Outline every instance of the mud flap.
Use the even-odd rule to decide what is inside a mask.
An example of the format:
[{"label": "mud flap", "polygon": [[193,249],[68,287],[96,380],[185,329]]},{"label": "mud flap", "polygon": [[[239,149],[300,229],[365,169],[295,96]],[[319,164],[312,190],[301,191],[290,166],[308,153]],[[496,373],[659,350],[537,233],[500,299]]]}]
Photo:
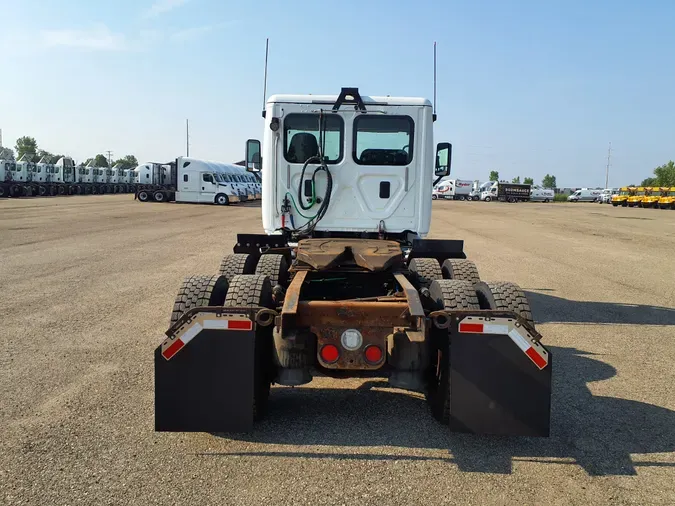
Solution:
[{"label": "mud flap", "polygon": [[450,354],[451,370],[451,406],[450,427],[452,431],[482,434],[548,437],[550,432],[551,382],[553,357],[547,349],[547,364],[541,369],[524,351],[508,334],[461,333],[456,331],[451,333],[451,350]]},{"label": "mud flap", "polygon": [[253,421],[255,331],[203,329],[168,361],[162,354],[162,345],[155,350],[155,431],[204,432],[246,432],[252,429]]}]

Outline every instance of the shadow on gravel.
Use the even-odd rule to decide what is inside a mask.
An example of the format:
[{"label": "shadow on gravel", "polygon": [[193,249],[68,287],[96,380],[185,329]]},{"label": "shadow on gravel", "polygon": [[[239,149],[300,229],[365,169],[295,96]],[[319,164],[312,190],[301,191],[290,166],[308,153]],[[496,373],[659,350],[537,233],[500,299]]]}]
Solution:
[{"label": "shadow on gravel", "polygon": [[[593,396],[587,386],[588,382],[605,380],[617,374],[614,368],[575,349],[552,347],[555,363],[551,438],[527,438],[479,436],[451,433],[432,418],[423,399],[417,396],[384,389],[388,384],[378,381],[367,382],[358,389],[274,388],[270,397],[270,412],[267,419],[257,424],[252,434],[219,434],[230,439],[268,444],[336,446],[337,452],[316,453],[311,451],[261,451],[204,454],[227,456],[235,455],[368,460],[440,460],[455,464],[464,472],[510,474],[513,461],[554,462],[564,464],[578,464],[590,475],[636,475],[635,465],[675,467],[672,463],[633,463],[630,454],[662,453],[675,451],[675,412],[654,405],[622,399]],[[445,449],[450,453],[446,456],[418,456],[387,454],[386,450],[370,453],[349,453],[344,447],[367,447],[392,446],[411,449]]]},{"label": "shadow on gravel", "polygon": [[639,305],[605,302],[574,301],[547,294],[525,291],[531,306],[534,318],[537,323],[580,323],[658,325],[675,325],[675,309],[673,308],[645,305]]}]

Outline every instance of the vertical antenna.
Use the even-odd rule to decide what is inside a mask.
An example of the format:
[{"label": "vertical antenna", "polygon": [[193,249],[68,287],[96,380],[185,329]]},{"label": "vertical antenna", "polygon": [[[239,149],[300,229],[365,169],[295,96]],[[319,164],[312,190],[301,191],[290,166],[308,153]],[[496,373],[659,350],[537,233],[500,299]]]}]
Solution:
[{"label": "vertical antenna", "polygon": [[611,141],[609,144],[607,159],[606,172],[606,177],[605,188],[608,188],[609,173],[611,154]]},{"label": "vertical antenna", "polygon": [[186,156],[189,157],[189,121],[190,120],[186,119]]},{"label": "vertical antenna", "polygon": [[264,79],[263,104],[262,111],[262,117],[265,118],[266,114],[265,110],[266,100],[267,75],[268,60],[269,38],[267,38],[266,41],[266,54],[265,58]]},{"label": "vertical antenna", "polygon": [[437,71],[437,65],[436,60],[437,62],[436,51],[436,42],[434,42],[434,47],[433,51],[434,55],[434,71],[433,94],[433,121],[436,121],[437,117],[436,110],[436,93]]}]

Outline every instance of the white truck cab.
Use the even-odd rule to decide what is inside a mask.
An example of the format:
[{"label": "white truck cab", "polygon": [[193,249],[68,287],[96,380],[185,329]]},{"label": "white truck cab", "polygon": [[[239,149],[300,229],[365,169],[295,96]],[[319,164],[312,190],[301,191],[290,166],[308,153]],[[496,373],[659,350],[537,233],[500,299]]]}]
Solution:
[{"label": "white truck cab", "polygon": [[613,196],[619,194],[619,188],[606,188],[601,191],[600,195],[597,200],[601,204],[605,203],[610,204]]},{"label": "white truck cab", "polygon": [[243,199],[233,187],[232,182],[228,181],[228,171],[225,164],[185,157],[179,157],[176,161],[177,179],[175,201],[180,202],[207,203],[222,203],[218,201],[225,195],[226,203],[236,203]]},{"label": "white truck cab", "polygon": [[426,237],[430,228],[433,175],[446,176],[449,172],[451,146],[447,143],[439,143],[435,161],[433,157],[433,114],[431,101],[423,98],[381,97],[360,96],[357,89],[343,87],[341,95],[273,95],[266,101],[264,134],[261,152],[260,141],[252,140],[247,141],[247,166],[255,171],[255,156],[262,154],[263,226],[267,234],[278,234],[280,230],[310,230],[314,236],[323,233],[396,234]]}]

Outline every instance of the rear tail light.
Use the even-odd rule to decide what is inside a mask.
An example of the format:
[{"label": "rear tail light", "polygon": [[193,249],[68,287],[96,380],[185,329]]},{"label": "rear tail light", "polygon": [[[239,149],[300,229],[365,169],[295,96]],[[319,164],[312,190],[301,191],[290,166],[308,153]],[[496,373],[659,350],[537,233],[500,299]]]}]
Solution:
[{"label": "rear tail light", "polygon": [[376,364],[382,361],[383,356],[383,352],[379,347],[374,345],[366,346],[364,353],[366,361],[372,364]]},{"label": "rear tail light", "polygon": [[339,357],[339,351],[336,346],[331,344],[327,344],[321,348],[320,353],[321,358],[324,362],[329,363],[333,363],[337,361]]}]

